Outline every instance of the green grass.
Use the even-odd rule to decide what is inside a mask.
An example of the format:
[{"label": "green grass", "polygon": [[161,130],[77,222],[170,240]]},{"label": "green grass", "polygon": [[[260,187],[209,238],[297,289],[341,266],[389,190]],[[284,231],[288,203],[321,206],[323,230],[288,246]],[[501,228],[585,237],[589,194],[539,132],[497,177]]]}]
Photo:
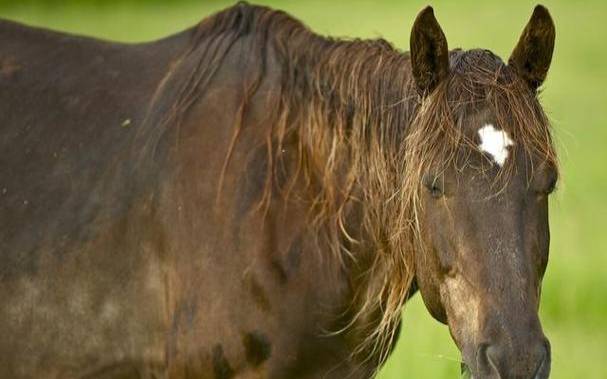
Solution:
[{"label": "green grass", "polygon": [[[607,273],[607,233],[604,220],[607,216],[607,148],[607,113],[605,109],[607,102],[607,3],[600,1],[563,1],[545,1],[555,19],[557,27],[557,43],[552,68],[542,96],[543,103],[553,122],[561,156],[563,178],[551,207],[552,243],[550,263],[545,281],[541,311],[544,327],[553,347],[553,378],[607,378]],[[122,5],[86,6],[72,2],[68,5],[16,5],[0,8],[0,16],[33,24],[121,41],[144,41],[178,31],[191,25],[210,13],[226,6],[228,1],[181,2],[175,5],[119,3]],[[361,37],[383,37],[406,50],[411,25],[417,12],[426,4],[418,1],[331,1],[307,0],[303,1],[264,1],[260,2],[284,9],[304,21],[318,32],[338,36]],[[464,48],[481,47],[491,49],[506,59],[531,13],[534,3],[522,1],[434,1],[433,5],[451,46]],[[453,378],[459,375],[458,352],[451,340],[447,329],[430,318],[417,297],[406,309],[404,329],[399,345],[382,373],[380,378]]]}]

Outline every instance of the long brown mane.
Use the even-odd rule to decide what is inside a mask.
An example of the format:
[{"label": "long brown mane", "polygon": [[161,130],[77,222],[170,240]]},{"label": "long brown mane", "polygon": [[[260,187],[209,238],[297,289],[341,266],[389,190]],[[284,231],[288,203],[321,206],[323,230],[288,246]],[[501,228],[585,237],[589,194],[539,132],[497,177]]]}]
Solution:
[{"label": "long brown mane", "polygon": [[[363,255],[369,265],[357,280],[366,283],[355,296],[357,319],[366,321],[379,311],[382,321],[369,331],[366,345],[361,347],[360,352],[380,351],[380,360],[385,359],[399,322],[400,314],[414,277],[412,250],[420,248],[416,215],[419,209],[419,191],[422,174],[430,167],[462,166],[459,151],[476,145],[463,133],[461,125],[464,116],[483,106],[488,106],[526,153],[540,156],[557,166],[548,121],[534,95],[506,64],[493,55],[481,50],[450,52],[451,74],[428,98],[418,94],[411,75],[409,55],[396,50],[385,40],[336,40],[316,35],[298,21],[279,11],[239,4],[202,22],[193,32],[190,53],[199,63],[181,83],[178,100],[167,118],[167,122],[182,117],[205,89],[231,47],[241,38],[249,38],[248,51],[244,56],[251,63],[253,74],[248,75],[243,86],[243,98],[233,139],[233,145],[238,138],[248,106],[272,64],[277,64],[281,73],[280,92],[267,100],[269,131],[266,140],[268,167],[265,191],[260,207],[266,211],[271,197],[295,194],[293,185],[304,183],[304,188],[297,188],[297,193],[307,192],[311,225],[318,229],[319,242],[335,261],[351,267],[356,266]],[[286,144],[297,145],[295,169],[289,170],[289,179],[277,187],[277,178],[289,164],[283,161],[281,153]],[[360,210],[358,223],[347,222],[356,208]],[[512,166],[504,166],[504,177],[514,174]]]}]

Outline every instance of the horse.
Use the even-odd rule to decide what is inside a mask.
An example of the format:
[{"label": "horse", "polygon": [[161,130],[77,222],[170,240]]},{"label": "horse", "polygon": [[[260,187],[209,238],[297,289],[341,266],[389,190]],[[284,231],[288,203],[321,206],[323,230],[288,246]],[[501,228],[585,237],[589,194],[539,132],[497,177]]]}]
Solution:
[{"label": "horse", "polygon": [[337,39],[320,36],[286,13],[241,2],[176,35],[148,43],[124,44],[71,35],[4,21],[0,22],[0,344],[0,376],[6,378],[373,378],[391,353],[401,331],[401,312],[409,298],[419,292],[431,316],[448,326],[466,368],[474,378],[547,378],[550,371],[550,347],[537,314],[549,247],[548,198],[558,181],[558,164],[548,119],[539,103],[538,90],[546,78],[554,49],[555,27],[547,8],[537,5],[507,63],[487,49],[451,50],[431,6],[420,11],[410,33],[410,52],[401,52],[384,40]]}]

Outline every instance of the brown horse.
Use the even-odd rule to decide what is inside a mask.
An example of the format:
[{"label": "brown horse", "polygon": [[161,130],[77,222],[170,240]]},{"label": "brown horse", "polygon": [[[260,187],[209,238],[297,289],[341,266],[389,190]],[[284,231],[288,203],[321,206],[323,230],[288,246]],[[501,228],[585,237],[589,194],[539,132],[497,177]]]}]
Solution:
[{"label": "brown horse", "polygon": [[411,54],[399,52],[382,40],[336,40],[318,36],[287,14],[240,3],[175,36],[148,44],[117,44],[32,28],[4,21],[0,25],[0,378],[372,378],[397,340],[403,303],[419,289],[430,314],[448,326],[474,378],[548,378],[551,353],[537,314],[549,243],[547,198],[559,176],[548,122],[537,100],[537,90],[546,77],[554,45],[554,25],[547,10],[538,5],[507,65],[488,50],[450,50],[430,7],[420,12],[411,32]]}]

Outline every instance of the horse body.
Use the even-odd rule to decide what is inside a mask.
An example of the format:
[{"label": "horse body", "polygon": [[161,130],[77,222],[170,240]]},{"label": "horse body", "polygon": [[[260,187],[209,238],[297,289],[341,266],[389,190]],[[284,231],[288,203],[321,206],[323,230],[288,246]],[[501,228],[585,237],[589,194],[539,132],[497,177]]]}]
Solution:
[{"label": "horse body", "polygon": [[[72,377],[292,377],[319,377],[329,372],[340,377],[370,376],[371,369],[349,361],[355,342],[342,335],[329,335],[342,326],[341,313],[347,309],[350,291],[345,271],[321,259],[313,244],[307,243],[306,208],[274,200],[265,216],[254,210],[263,193],[267,162],[263,145],[266,132],[260,122],[267,111],[261,99],[277,89],[275,73],[266,75],[247,112],[244,124],[257,126],[243,130],[226,172],[222,169],[232,138],[248,70],[241,57],[253,40],[244,36],[232,46],[201,99],[180,125],[169,125],[156,137],[150,125],[160,124],[176,97],[172,83],[198,62],[185,55],[196,30],[189,30],[168,39],[148,44],[124,45],[65,35],[3,22],[0,30],[2,67],[0,79],[3,122],[1,131],[2,235],[2,352],[0,376],[13,378]],[[219,202],[217,177],[225,180]]]},{"label": "horse body", "polygon": [[[508,266],[494,275],[482,256],[466,261],[478,275],[462,285],[462,275],[435,256],[446,253],[432,245],[453,234],[417,232],[410,211],[419,187],[427,187],[435,198],[447,191],[416,175],[427,171],[424,161],[412,171],[406,139],[420,138],[419,130],[434,103],[432,96],[453,96],[444,90],[450,70],[460,75],[479,65],[494,77],[521,85],[512,70],[487,51],[447,51],[441,29],[426,9],[417,20],[412,36],[412,56],[397,51],[384,41],[340,41],[317,36],[287,14],[240,3],[175,36],[147,44],[116,44],[25,27],[5,21],[0,24],[0,152],[0,243],[1,271],[0,376],[18,378],[70,377],[104,378],[370,378],[385,360],[399,335],[401,306],[419,287],[429,310],[438,320],[449,324],[466,361],[480,378],[499,374],[493,360],[511,358],[498,340],[517,320],[472,325],[458,300],[467,297],[461,290],[477,280],[510,280]],[[499,205],[483,202],[483,214],[467,215],[465,235],[474,237],[476,219],[500,208],[509,210],[500,225],[488,222],[483,231],[504,225],[519,228],[518,207],[525,182],[518,176]],[[527,276],[527,255],[546,249],[542,197],[538,202],[538,228],[529,247],[520,239],[504,240],[503,249],[514,251],[512,260]],[[502,295],[529,317],[527,345],[536,346],[543,337],[534,305],[540,298]],[[474,136],[478,123],[502,119],[481,101],[484,111],[466,109],[462,118]],[[547,377],[545,356],[530,355],[509,378],[534,369]],[[439,232],[445,218],[421,213],[419,220]],[[519,288],[531,292],[542,280],[534,277]],[[429,252],[415,247],[413,236],[428,240]],[[477,194],[464,187],[461,198],[479,202]],[[491,241],[475,240],[478,250],[492,251]],[[484,194],[486,182],[474,175],[470,180]],[[505,305],[488,292],[487,304]],[[510,134],[517,149],[525,147],[516,134]],[[464,213],[470,207],[457,203],[451,209]],[[479,321],[486,298],[476,304]],[[487,93],[468,89],[483,101]],[[498,253],[491,264],[504,264]],[[504,158],[506,170],[516,160]],[[476,364],[474,348],[483,353]],[[523,153],[515,163],[524,168]],[[543,81],[529,72],[529,80]]]}]

